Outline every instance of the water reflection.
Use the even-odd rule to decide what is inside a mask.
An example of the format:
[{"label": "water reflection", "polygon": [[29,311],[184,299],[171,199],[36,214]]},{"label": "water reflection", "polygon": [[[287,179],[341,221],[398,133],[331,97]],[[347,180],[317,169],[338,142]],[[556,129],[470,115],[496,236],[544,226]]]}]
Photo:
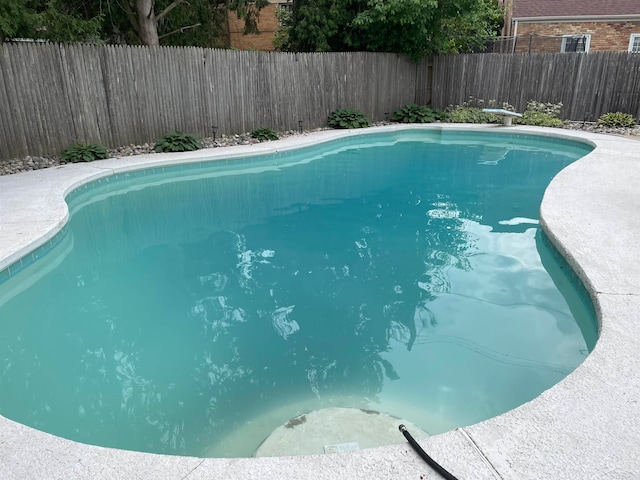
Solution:
[{"label": "water reflection", "polygon": [[[568,156],[526,152],[513,148],[407,143],[328,156],[319,161],[261,173],[173,183],[111,195],[76,210],[71,221],[75,246],[58,267],[40,278],[35,287],[15,295],[0,309],[1,339],[0,411],[9,417],[44,430],[88,443],[175,454],[248,455],[273,428],[306,409],[334,406],[373,408],[409,418],[433,433],[495,415],[533,397],[574,369],[588,350],[568,306],[541,265],[536,249],[535,223],[513,219],[535,219],[544,188],[555,173],[572,160]],[[224,445],[224,437],[255,423],[251,436],[239,450]]]}]

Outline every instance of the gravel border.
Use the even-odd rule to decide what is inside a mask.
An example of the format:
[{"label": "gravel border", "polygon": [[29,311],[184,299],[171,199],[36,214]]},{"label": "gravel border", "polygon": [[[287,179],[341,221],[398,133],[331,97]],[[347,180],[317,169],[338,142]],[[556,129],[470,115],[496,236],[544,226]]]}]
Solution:
[{"label": "gravel border", "polygon": [[[28,156],[22,159],[0,160],[0,175],[7,175],[53,167],[64,164],[58,156]],[[573,130],[580,130],[594,133],[620,135],[640,139],[640,125],[633,128],[612,128],[599,126],[595,123],[579,122],[567,122],[563,128]],[[218,138],[206,137],[202,139],[203,148],[213,148],[255,144],[262,142],[252,137],[250,133],[229,135],[222,135]],[[109,158],[125,157],[135,155],[155,153],[153,144],[146,143],[142,145],[128,145],[109,150]],[[290,130],[277,133],[280,139],[303,134],[330,129],[327,127],[304,131]],[[381,126],[394,124],[392,122],[377,122],[371,126]]]},{"label": "gravel border", "polygon": [[[33,156],[28,156],[22,159],[0,160],[0,175],[7,175],[53,167],[64,164],[58,156],[45,156],[41,157]],[[250,133],[242,133],[244,134],[222,135],[214,140],[212,137],[206,137],[202,139],[202,148],[210,148],[227,147],[241,145],[253,145],[261,141],[251,137]],[[155,144],[146,143],[141,145],[133,145],[123,146],[109,150],[109,158],[126,157],[136,155],[157,153],[154,150]],[[296,135],[324,130],[327,128],[319,128],[317,129],[300,132],[301,131],[290,130],[278,133],[279,138],[281,139]]]}]

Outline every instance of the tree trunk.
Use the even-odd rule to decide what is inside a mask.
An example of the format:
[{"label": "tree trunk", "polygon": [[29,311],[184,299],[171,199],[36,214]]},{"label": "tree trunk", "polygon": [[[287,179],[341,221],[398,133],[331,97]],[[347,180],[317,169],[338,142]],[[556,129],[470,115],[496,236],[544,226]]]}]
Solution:
[{"label": "tree trunk", "polygon": [[154,10],[154,0],[136,0],[137,20],[138,20],[139,30],[138,34],[143,44],[150,46],[159,46],[159,39],[157,29],[157,22]]}]

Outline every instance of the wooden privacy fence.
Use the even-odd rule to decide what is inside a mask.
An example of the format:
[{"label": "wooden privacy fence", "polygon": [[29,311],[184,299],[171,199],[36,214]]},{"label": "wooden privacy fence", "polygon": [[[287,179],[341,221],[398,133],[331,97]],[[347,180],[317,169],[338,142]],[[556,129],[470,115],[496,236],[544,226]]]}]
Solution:
[{"label": "wooden privacy fence", "polygon": [[408,102],[427,103],[429,90],[427,62],[416,64],[395,54],[355,53],[273,53],[173,47],[150,47],[27,43],[13,44],[0,44],[0,159],[38,155],[57,154],[71,143],[100,143],[110,147],[153,142],[170,131],[179,130],[202,136],[211,136],[213,124],[218,127],[218,133],[242,133],[264,126],[277,130],[298,129],[300,119],[305,129],[323,126],[330,111],[340,108],[362,109],[370,119],[379,120]]},{"label": "wooden privacy fence", "polygon": [[562,118],[577,120],[595,120],[605,112],[622,111],[640,117],[640,55],[615,52],[532,54],[493,54],[445,55],[417,64],[394,54],[352,52],[342,53],[273,53],[206,49],[191,47],[153,47],[21,43],[0,45],[0,160],[26,156],[57,154],[72,143],[100,143],[110,147],[151,142],[174,129],[209,137],[213,125],[218,126],[218,134],[247,132],[260,127],[268,127],[279,131],[299,128],[299,120],[306,129],[323,126],[328,114],[339,107],[363,110],[372,120],[380,120],[406,103],[414,102],[440,108],[462,103],[472,97],[509,103],[522,112],[528,101],[563,103]]},{"label": "wooden privacy fence", "polygon": [[519,111],[523,111],[529,99],[543,102],[564,103],[560,116],[565,119],[594,121],[604,113],[619,111],[632,114],[636,118],[640,117],[640,55],[623,52],[594,52],[589,54],[579,53],[503,54],[444,55],[435,57],[433,63],[433,87],[432,102],[435,107],[441,108],[462,103],[472,97],[479,99],[510,103]]}]

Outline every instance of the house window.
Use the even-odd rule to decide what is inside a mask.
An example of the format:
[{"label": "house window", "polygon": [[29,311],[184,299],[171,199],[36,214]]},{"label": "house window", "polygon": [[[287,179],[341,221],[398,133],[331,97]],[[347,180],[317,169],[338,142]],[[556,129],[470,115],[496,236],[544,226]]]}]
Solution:
[{"label": "house window", "polygon": [[278,7],[289,12],[292,12],[293,10],[293,1],[287,0],[287,2],[285,3],[278,3]]},{"label": "house window", "polygon": [[640,53],[640,34],[631,34],[628,51],[634,53]]},{"label": "house window", "polygon": [[584,35],[563,35],[561,47],[561,52],[579,52],[588,53],[590,44],[590,40],[591,36],[589,33]]}]

